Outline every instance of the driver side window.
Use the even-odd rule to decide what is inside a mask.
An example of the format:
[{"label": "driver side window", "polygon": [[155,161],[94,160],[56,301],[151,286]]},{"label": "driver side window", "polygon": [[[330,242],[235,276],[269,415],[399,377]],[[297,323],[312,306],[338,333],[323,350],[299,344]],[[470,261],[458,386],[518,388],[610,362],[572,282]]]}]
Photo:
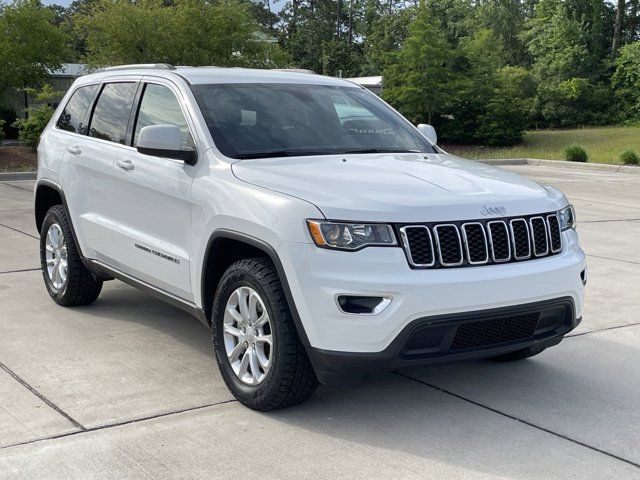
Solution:
[{"label": "driver side window", "polygon": [[143,127],[154,125],[163,125],[168,124],[178,126],[182,133],[182,145],[183,149],[189,149],[194,147],[193,141],[189,132],[188,126],[177,99],[171,90],[166,86],[155,84],[146,84],[140,104],[135,127],[133,139],[133,147],[137,146],[137,142],[140,131]]}]

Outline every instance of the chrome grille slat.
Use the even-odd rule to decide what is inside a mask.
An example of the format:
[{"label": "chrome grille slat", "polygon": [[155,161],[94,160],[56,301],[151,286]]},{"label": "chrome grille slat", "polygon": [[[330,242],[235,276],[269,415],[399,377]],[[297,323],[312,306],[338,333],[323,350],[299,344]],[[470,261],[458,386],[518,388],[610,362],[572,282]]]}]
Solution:
[{"label": "chrome grille slat", "polygon": [[[432,235],[429,229],[425,226],[405,226],[400,229],[401,237],[409,261],[411,265],[421,267],[427,267],[435,265],[435,254]],[[421,235],[423,236],[421,251],[416,244],[420,241],[418,237]]]},{"label": "chrome grille slat", "polygon": [[461,229],[462,231],[467,261],[473,265],[479,265],[488,263],[489,259],[489,252],[486,232],[482,224],[478,222],[469,222],[463,224]]},{"label": "chrome grille slat", "polygon": [[489,220],[488,219],[465,221],[404,225],[397,227],[409,263],[412,268],[447,268],[463,266],[476,266],[496,264],[540,258],[560,253],[563,247],[559,221],[556,212]]},{"label": "chrome grille slat", "polygon": [[529,219],[529,223],[531,235],[531,244],[533,247],[533,254],[537,257],[546,256],[549,252],[548,231],[546,222],[542,216],[536,216]]},{"label": "chrome grille slat", "polygon": [[[496,221],[491,221],[487,223],[490,247],[492,254],[493,261],[496,263],[508,262],[511,258],[511,245],[508,228],[506,222],[500,220]],[[503,249],[506,251],[506,255],[496,255],[499,246],[501,254]]]},{"label": "chrome grille slat", "polygon": [[525,260],[531,258],[531,240],[528,223],[524,218],[511,219],[509,223],[513,250],[513,255],[516,260]]},{"label": "chrome grille slat", "polygon": [[458,228],[455,224],[439,224],[434,227],[434,231],[440,264],[448,267],[461,265],[464,261],[461,237]]},{"label": "chrome grille slat", "polygon": [[551,251],[554,253],[559,253],[562,249],[562,237],[561,233],[559,220],[557,214],[547,215],[547,223],[549,235],[549,240]]}]

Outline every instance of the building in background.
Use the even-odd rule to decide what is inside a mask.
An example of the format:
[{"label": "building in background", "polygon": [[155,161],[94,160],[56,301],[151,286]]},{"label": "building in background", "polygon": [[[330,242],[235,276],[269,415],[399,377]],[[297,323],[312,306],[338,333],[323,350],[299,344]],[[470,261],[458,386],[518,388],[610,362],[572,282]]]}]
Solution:
[{"label": "building in background", "polygon": [[366,88],[376,94],[381,96],[383,85],[383,76],[369,76],[367,77],[358,77],[348,78],[344,79],[362,86]]},{"label": "building in background", "polygon": [[[54,91],[58,91],[64,94],[77,78],[89,72],[87,65],[74,63],[65,63],[57,70],[50,72],[48,77],[42,82],[50,84]],[[31,98],[24,91],[12,89],[4,92],[0,97],[0,107],[13,111],[18,117],[24,117],[26,108],[31,104]],[[55,107],[62,97],[54,101],[53,106]]]}]

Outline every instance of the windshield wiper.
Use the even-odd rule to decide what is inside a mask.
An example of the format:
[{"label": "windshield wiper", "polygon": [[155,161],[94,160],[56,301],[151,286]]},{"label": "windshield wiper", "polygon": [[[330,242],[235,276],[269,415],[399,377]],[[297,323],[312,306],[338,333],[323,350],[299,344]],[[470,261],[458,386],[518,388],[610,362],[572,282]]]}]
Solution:
[{"label": "windshield wiper", "polygon": [[423,153],[419,150],[413,149],[395,149],[373,148],[356,148],[350,149],[340,151],[339,153],[351,153],[355,154],[360,153]]},{"label": "windshield wiper", "polygon": [[331,151],[321,150],[294,150],[291,149],[287,150],[275,150],[255,152],[240,153],[233,158],[240,159],[249,159],[268,158],[311,155],[326,155],[336,153]]},{"label": "windshield wiper", "polygon": [[351,149],[337,150],[292,149],[272,150],[253,152],[240,153],[233,158],[240,159],[248,159],[271,158],[297,156],[320,155],[329,155],[378,153],[421,153],[421,150],[400,149],[366,148],[355,148]]}]

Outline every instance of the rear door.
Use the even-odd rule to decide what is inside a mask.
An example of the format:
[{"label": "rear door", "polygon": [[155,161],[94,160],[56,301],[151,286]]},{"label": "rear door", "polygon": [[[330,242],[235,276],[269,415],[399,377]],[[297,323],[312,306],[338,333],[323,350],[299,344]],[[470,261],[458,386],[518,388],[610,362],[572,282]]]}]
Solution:
[{"label": "rear door", "polygon": [[[93,101],[86,118],[86,124],[81,127],[83,135],[75,135],[69,140],[66,150],[67,159],[60,174],[66,196],[71,198],[69,202],[84,255],[111,265],[117,263],[118,253],[118,246],[121,241],[122,229],[118,219],[118,213],[120,206],[116,200],[122,193],[124,186],[115,164],[118,151],[132,148],[127,146],[127,134],[134,102],[139,85],[139,77],[126,77],[106,81],[98,86],[97,98]],[[59,121],[64,121],[64,111]]]},{"label": "rear door", "polygon": [[183,147],[194,148],[194,143],[183,98],[173,83],[163,79],[149,79],[145,77],[141,85],[131,130],[131,148],[118,150],[116,161],[119,183],[124,186],[113,205],[118,207],[118,219],[122,232],[116,257],[123,271],[157,287],[189,301],[193,300],[190,278],[190,260],[189,245],[191,226],[190,194],[194,176],[194,167],[181,161],[138,153],[135,149],[140,131],[145,126],[169,124],[180,126],[183,136]]}]

